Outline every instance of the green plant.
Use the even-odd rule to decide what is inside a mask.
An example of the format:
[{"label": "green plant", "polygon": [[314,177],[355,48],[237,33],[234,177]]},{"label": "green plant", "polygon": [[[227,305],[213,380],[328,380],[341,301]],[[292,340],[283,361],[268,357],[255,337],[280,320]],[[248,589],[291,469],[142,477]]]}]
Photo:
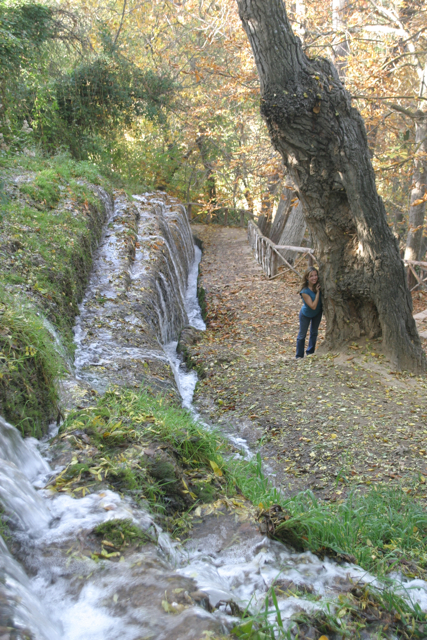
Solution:
[{"label": "green plant", "polygon": [[282,510],[274,524],[274,536],[301,549],[308,549],[319,554],[337,556],[352,556],[355,562],[365,569],[384,575],[398,567],[407,574],[424,576],[427,569],[427,511],[402,489],[382,487],[373,488],[365,495],[350,494],[342,504],[329,504],[317,501],[312,491],[302,492],[291,498],[286,498],[267,481],[260,470],[260,460],[248,462],[232,461],[231,466],[236,482],[245,496],[265,511],[277,504]]},{"label": "green plant", "polygon": [[151,536],[143,531],[129,519],[112,519],[114,520],[109,520],[95,527],[94,532],[96,536],[112,544],[114,547],[119,548],[133,544],[143,544],[152,539]]},{"label": "green plant", "polygon": [[52,168],[39,172],[33,182],[21,185],[20,191],[29,195],[34,200],[50,208],[54,208],[58,204],[61,194],[59,186],[58,174]]},{"label": "green plant", "polygon": [[62,361],[57,352],[52,338],[42,319],[32,307],[20,305],[19,300],[13,299],[0,289],[0,405],[2,414],[26,435],[39,436],[43,433],[46,424],[57,417],[58,411],[57,404],[58,398],[56,382],[63,370]]}]

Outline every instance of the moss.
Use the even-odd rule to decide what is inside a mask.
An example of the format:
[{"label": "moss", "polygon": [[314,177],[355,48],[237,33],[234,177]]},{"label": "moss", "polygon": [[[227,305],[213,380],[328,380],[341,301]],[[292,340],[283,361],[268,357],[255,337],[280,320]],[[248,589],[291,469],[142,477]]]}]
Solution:
[{"label": "moss", "polygon": [[93,530],[96,536],[111,543],[117,548],[131,544],[144,544],[151,538],[146,534],[129,519],[122,520],[116,519],[114,520],[110,520],[99,525]]},{"label": "moss", "polygon": [[[226,444],[216,432],[204,430],[187,411],[174,405],[172,400],[164,396],[153,397],[147,393],[121,389],[112,389],[99,399],[95,405],[69,413],[61,428],[58,441],[66,440],[71,444],[78,442],[73,435],[79,432],[90,438],[90,444],[96,446],[97,452],[91,456],[90,464],[80,447],[74,454],[78,459],[66,474],[59,475],[54,487],[73,492],[97,490],[104,481],[114,490],[125,493],[160,515],[163,525],[174,534],[185,529],[183,524],[176,523],[199,502],[212,502],[219,494],[234,495],[234,482],[227,475],[221,453]],[[84,477],[85,464],[89,465],[89,475]]]},{"label": "moss", "polygon": [[100,183],[97,166],[86,162],[78,163],[65,156],[49,158],[18,156],[18,162],[33,173],[29,182],[21,183],[18,189],[13,179],[17,169],[5,158],[0,158],[0,163],[6,167],[5,182],[8,200],[0,200],[0,311],[0,409],[8,420],[20,428],[23,434],[39,436],[46,431],[48,423],[58,415],[55,381],[61,369],[52,336],[43,320],[44,316],[58,331],[67,351],[71,355],[74,348],[73,327],[79,304],[83,296],[92,264],[92,255],[101,233],[105,209],[87,184],[80,182],[82,176]]},{"label": "moss", "polygon": [[32,183],[28,183],[21,185],[20,190],[21,192],[30,196],[32,200],[53,209],[59,202],[61,195],[58,173],[51,169],[40,171]]},{"label": "moss", "polygon": [[33,309],[23,306],[0,290],[0,411],[6,419],[20,429],[23,435],[41,436],[47,424],[58,417],[58,398],[56,382],[62,371],[62,363],[49,332],[41,319]]},{"label": "moss", "polygon": [[207,307],[206,292],[204,288],[199,284],[200,276],[198,278],[197,291],[197,295],[201,312],[202,317],[205,322],[206,322],[207,318]]}]

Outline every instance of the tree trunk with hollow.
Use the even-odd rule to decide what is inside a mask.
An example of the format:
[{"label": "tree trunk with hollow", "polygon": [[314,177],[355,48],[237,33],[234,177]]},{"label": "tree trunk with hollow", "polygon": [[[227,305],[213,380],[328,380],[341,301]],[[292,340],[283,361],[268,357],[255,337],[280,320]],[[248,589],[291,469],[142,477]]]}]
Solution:
[{"label": "tree trunk with hollow", "polygon": [[383,350],[395,367],[416,371],[426,370],[426,360],[412,315],[412,303],[397,243],[387,223],[383,202],[377,193],[364,124],[359,112],[351,106],[351,97],[342,85],[333,64],[323,59],[310,60],[303,52],[299,41],[292,32],[282,0],[237,0],[241,19],[251,44],[260,79],[261,91],[261,110],[275,148],[279,151],[297,187],[318,259],[326,320],[325,348],[336,349],[364,335],[370,338],[382,338]]}]

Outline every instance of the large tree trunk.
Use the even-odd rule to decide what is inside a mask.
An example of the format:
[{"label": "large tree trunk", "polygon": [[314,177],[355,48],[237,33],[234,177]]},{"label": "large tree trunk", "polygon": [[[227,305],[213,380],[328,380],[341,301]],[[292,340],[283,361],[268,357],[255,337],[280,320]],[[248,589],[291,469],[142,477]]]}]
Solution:
[{"label": "large tree trunk", "polygon": [[291,211],[291,201],[294,196],[294,186],[288,175],[286,179],[280,198],[274,220],[272,224],[269,238],[273,243],[278,244],[281,237],[290,213]]},{"label": "large tree trunk", "polygon": [[405,260],[420,260],[421,256],[425,210],[425,202],[424,198],[427,191],[427,113],[423,111],[417,111],[415,115],[415,137],[416,153],[414,163],[414,169],[409,211],[409,231],[406,244],[405,255]]},{"label": "large tree trunk", "polygon": [[277,172],[268,176],[267,185],[267,189],[263,191],[261,202],[261,213],[258,219],[258,226],[265,237],[269,237],[272,223],[272,216],[274,204],[274,200],[279,187],[280,187],[280,178]]},{"label": "large tree trunk", "polygon": [[[306,230],[306,223],[301,203],[300,201],[292,205],[288,219],[278,244],[282,245],[301,246]],[[294,251],[286,250],[281,250],[281,253],[286,260],[292,265],[298,254]]]},{"label": "large tree trunk", "polygon": [[319,263],[327,326],[325,348],[334,349],[362,335],[373,338],[382,336],[383,350],[396,367],[417,371],[426,370],[426,360],[412,315],[412,303],[396,241],[387,223],[384,206],[377,193],[363,121],[357,110],[351,107],[351,97],[342,85],[334,67],[328,60],[307,58],[291,29],[282,0],[237,0],[243,25],[252,47],[261,83],[261,109],[274,145],[281,154],[298,189]]}]

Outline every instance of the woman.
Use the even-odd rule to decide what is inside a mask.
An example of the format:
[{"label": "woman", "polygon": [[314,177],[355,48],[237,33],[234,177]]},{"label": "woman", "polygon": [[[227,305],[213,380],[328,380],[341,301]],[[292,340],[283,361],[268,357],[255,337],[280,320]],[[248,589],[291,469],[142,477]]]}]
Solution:
[{"label": "woman", "polygon": [[304,274],[302,281],[302,287],[300,293],[303,303],[299,316],[300,325],[297,339],[296,358],[304,358],[305,341],[308,329],[311,323],[309,344],[306,353],[309,355],[314,353],[318,333],[318,329],[322,316],[322,306],[320,289],[320,285],[318,281],[318,270],[314,267],[310,267]]}]

